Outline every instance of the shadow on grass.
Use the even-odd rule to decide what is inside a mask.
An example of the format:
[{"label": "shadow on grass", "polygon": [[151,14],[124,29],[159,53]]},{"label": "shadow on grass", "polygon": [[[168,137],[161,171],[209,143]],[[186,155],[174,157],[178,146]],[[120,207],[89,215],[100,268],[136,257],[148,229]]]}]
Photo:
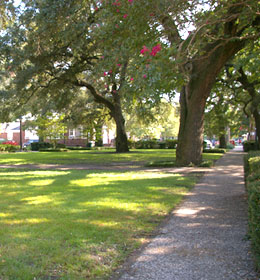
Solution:
[{"label": "shadow on grass", "polygon": [[111,272],[124,257],[129,252],[141,242],[140,237],[150,233],[162,219],[181,199],[183,195],[190,187],[196,179],[177,175],[149,173],[89,172],[81,170],[59,171],[26,171],[0,170],[0,177],[0,236],[1,240],[0,249],[0,278],[13,279],[55,279],[55,277],[65,279],[82,279],[87,277],[93,279]]}]

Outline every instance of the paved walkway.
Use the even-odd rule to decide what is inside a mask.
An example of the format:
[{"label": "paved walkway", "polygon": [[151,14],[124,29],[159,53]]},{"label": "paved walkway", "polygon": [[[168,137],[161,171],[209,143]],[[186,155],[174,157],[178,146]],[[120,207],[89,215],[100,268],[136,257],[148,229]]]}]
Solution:
[{"label": "paved walkway", "polygon": [[160,230],[160,234],[152,240],[131,263],[131,259],[123,268],[123,273],[118,277],[116,276],[112,279],[129,280],[224,280],[255,280],[260,278],[256,275],[250,253],[250,243],[246,240],[247,228],[247,208],[246,197],[243,178],[243,153],[239,151],[233,151],[228,153],[218,161],[215,167],[205,175],[201,181],[196,186],[193,191],[181,206],[173,212],[173,216],[165,226]]}]

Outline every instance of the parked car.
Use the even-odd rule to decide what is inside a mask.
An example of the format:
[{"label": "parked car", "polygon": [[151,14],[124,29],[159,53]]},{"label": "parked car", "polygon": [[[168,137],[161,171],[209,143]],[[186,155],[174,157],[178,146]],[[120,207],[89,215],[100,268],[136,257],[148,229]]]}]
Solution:
[{"label": "parked car", "polygon": [[30,140],[28,141],[27,142],[23,144],[23,148],[26,148],[32,144],[30,143],[39,142],[39,140]]},{"label": "parked car", "polygon": [[204,147],[207,149],[212,149],[213,147],[212,142],[209,140],[204,140]]}]

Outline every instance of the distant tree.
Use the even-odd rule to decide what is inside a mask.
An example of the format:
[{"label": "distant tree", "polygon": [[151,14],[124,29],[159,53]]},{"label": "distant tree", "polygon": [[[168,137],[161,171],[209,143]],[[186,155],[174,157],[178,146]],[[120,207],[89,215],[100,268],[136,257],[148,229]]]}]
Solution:
[{"label": "distant tree", "polygon": [[39,137],[40,138],[44,140],[49,140],[53,145],[54,149],[56,149],[58,141],[59,140],[64,138],[64,135],[67,131],[67,127],[64,122],[65,115],[64,117],[64,115],[48,112],[43,116],[39,115],[36,119],[32,120],[27,123],[27,127],[29,127],[36,130],[36,132]]},{"label": "distant tree", "polygon": [[137,107],[132,114],[127,115],[126,120],[126,129],[132,139],[137,138],[137,139],[148,138],[152,139],[153,138],[159,139],[161,138],[165,139],[172,138],[177,138],[179,125],[179,117],[178,106],[173,104],[169,102],[164,99],[162,99],[161,103],[156,106],[155,108],[149,109],[149,115],[146,111],[145,105],[144,103],[142,107],[139,103],[138,109]]}]

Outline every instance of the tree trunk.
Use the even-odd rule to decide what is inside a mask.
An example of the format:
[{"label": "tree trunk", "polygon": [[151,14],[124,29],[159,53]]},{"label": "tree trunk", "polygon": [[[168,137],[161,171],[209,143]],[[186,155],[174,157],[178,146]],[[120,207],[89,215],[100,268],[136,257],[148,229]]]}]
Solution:
[{"label": "tree trunk", "polygon": [[187,89],[183,88],[180,98],[181,112],[180,125],[178,138],[178,142],[176,154],[176,160],[179,165],[186,165],[193,164],[197,165],[201,162],[202,158],[203,144],[203,123],[204,117],[205,99],[193,98],[187,102]]},{"label": "tree trunk", "polygon": [[125,128],[125,120],[123,115],[120,96],[118,92],[117,92],[113,94],[113,108],[110,108],[110,113],[113,118],[114,118],[116,125],[116,152],[120,153],[129,152],[128,144],[128,140]]},{"label": "tree trunk", "polygon": [[127,134],[126,135],[125,124],[125,120],[122,113],[121,106],[115,106],[115,108],[114,112],[111,112],[112,117],[113,117],[116,123],[116,152],[121,153],[125,152],[129,152]]},{"label": "tree trunk", "polygon": [[226,149],[227,147],[226,138],[227,137],[223,134],[219,136],[219,148],[222,148]]},{"label": "tree trunk", "polygon": [[113,98],[113,103],[112,101],[107,99],[103,96],[102,95],[97,93],[96,89],[90,84],[84,81],[80,81],[76,80],[78,81],[74,81],[74,85],[84,87],[86,87],[90,92],[93,96],[96,102],[104,105],[109,109],[110,113],[110,114],[115,121],[116,125],[116,152],[122,153],[125,152],[129,152],[127,135],[126,134],[125,125],[125,121],[123,116],[121,102],[121,98],[119,92],[116,91],[115,87],[112,94]]},{"label": "tree trunk", "polygon": [[256,107],[255,110],[254,109],[253,114],[255,122],[256,129],[256,133],[255,138],[256,136],[256,141],[257,149],[260,149],[260,116],[258,112],[258,110]]},{"label": "tree trunk", "polygon": [[188,68],[186,69],[189,80],[181,92],[180,103],[181,114],[177,148],[176,155],[176,162],[180,165],[187,165],[191,164],[198,165],[202,162],[203,140],[203,134],[204,112],[206,100],[215,82],[216,77],[220,72],[227,61],[242,48],[242,44],[236,41],[225,44],[224,46],[219,42],[212,46],[208,45],[208,56],[189,62]]}]

